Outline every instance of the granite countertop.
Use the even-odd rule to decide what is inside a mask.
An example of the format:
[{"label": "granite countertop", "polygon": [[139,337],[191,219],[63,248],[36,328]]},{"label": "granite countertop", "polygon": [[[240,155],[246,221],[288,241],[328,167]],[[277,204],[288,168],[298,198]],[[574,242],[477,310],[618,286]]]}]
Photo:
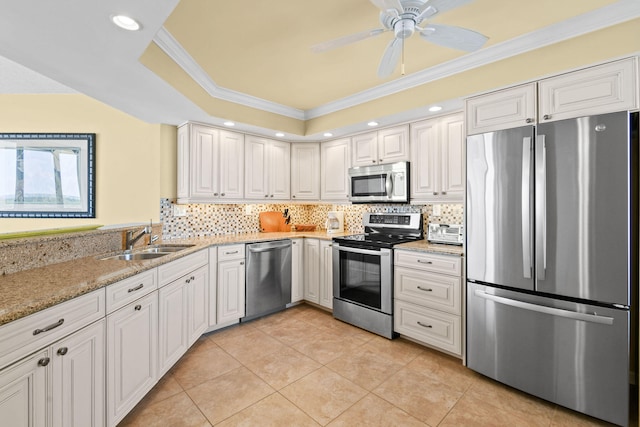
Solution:
[{"label": "granite countertop", "polygon": [[[102,254],[49,265],[0,276],[0,326],[95,290],[153,268],[212,246],[306,237],[326,240],[354,233],[341,233],[327,234],[324,230],[314,232],[289,232],[255,233],[202,237],[187,239],[172,239],[162,244],[189,244],[194,246],[190,248],[158,258],[138,261],[108,260],[100,259],[113,254]],[[445,254],[462,255],[462,247],[431,244],[425,241],[401,244],[398,248]]]}]

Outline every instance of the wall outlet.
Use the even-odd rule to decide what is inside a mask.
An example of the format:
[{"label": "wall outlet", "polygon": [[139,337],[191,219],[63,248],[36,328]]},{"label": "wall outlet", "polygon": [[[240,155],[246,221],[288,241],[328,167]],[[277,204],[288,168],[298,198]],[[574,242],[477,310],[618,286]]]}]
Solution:
[{"label": "wall outlet", "polygon": [[440,204],[435,204],[433,205],[432,206],[432,215],[435,216],[440,216],[442,213]]},{"label": "wall outlet", "polygon": [[245,207],[244,211],[245,215],[251,215],[252,213],[252,206],[250,205],[245,205]]},{"label": "wall outlet", "polygon": [[180,205],[174,204],[173,207],[173,216],[176,217],[183,217],[187,215],[187,207],[184,205]]}]

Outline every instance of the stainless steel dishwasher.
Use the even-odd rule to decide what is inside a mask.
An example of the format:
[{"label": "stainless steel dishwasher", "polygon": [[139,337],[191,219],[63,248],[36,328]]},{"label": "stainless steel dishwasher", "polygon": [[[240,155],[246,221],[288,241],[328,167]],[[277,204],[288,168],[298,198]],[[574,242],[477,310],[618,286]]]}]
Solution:
[{"label": "stainless steel dishwasher", "polygon": [[291,239],[280,240],[250,244],[246,245],[246,291],[245,316],[241,321],[248,321],[286,308],[291,302]]}]

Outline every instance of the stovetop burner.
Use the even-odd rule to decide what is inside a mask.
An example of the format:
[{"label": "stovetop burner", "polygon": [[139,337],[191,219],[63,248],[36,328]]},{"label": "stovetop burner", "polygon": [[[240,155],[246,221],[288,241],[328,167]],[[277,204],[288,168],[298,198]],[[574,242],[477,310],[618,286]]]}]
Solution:
[{"label": "stovetop burner", "polygon": [[[365,233],[342,237],[332,239],[339,244],[360,244],[370,246],[385,248],[392,248],[394,245],[423,239],[422,226],[422,215],[419,213],[405,213],[401,214],[365,214],[363,221],[365,226]],[[384,226],[388,224],[394,227]]]}]

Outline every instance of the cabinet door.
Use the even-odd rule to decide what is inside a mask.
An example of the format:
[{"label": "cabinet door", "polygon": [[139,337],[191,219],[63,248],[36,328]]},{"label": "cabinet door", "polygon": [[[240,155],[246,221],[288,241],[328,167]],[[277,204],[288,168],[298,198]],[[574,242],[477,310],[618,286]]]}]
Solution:
[{"label": "cabinet door", "polygon": [[369,166],[378,163],[378,132],[376,131],[351,137],[352,166]]},{"label": "cabinet door", "polygon": [[440,180],[441,184],[440,193],[448,200],[457,200],[462,202],[464,197],[465,183],[464,163],[465,165],[464,144],[465,140],[464,136],[463,113],[442,118],[440,122],[441,156],[440,164],[441,168]]},{"label": "cabinet door", "polygon": [[23,360],[0,371],[0,423],[7,426],[18,427],[43,427],[47,425],[47,397],[49,393],[48,384],[50,353],[48,349],[34,354]]},{"label": "cabinet door", "polygon": [[268,185],[269,181],[268,160],[268,156],[270,141],[266,139],[248,135],[245,138],[245,193],[244,195],[246,199],[259,199],[263,200],[269,198],[269,189]]},{"label": "cabinet door", "polygon": [[466,100],[467,135],[471,135],[499,130],[519,127],[534,123],[536,115],[536,85],[532,83],[477,96]]},{"label": "cabinet door", "polygon": [[204,126],[196,125],[192,125],[191,132],[190,162],[191,164],[190,195],[191,199],[199,199],[208,200],[218,196],[220,187],[219,182],[219,169],[218,171],[220,136],[218,130]]},{"label": "cabinet door", "polygon": [[378,159],[379,163],[390,163],[402,161],[408,161],[410,156],[409,147],[409,125],[403,125],[391,128],[383,129],[378,132]]},{"label": "cabinet door", "polygon": [[190,346],[204,333],[208,326],[209,282],[209,274],[208,267],[204,266],[193,272],[189,277],[188,289],[187,332],[188,345]]},{"label": "cabinet door", "polygon": [[304,238],[304,299],[317,304],[320,302],[319,294],[320,284],[320,245],[318,239],[312,239]]},{"label": "cabinet door", "polygon": [[304,246],[304,239],[292,239],[292,279],[291,302],[297,302],[304,299]]},{"label": "cabinet door", "polygon": [[538,86],[538,91],[540,106],[539,122],[545,122],[633,109],[637,108],[636,63],[635,58],[624,60],[585,69],[542,80]]},{"label": "cabinet door", "polygon": [[187,315],[188,305],[187,301],[188,295],[186,278],[181,278],[159,289],[158,294],[159,315],[158,362],[158,378],[166,373],[188,349],[187,330]]},{"label": "cabinet door", "polygon": [[412,141],[411,148],[411,198],[417,200],[431,200],[434,196],[438,194],[440,186],[439,177],[439,142],[438,119],[431,119],[411,124],[411,137]]},{"label": "cabinet door", "polygon": [[293,143],[291,147],[292,152],[291,165],[291,185],[292,199],[297,200],[320,200],[320,146],[316,143]]},{"label": "cabinet door", "polygon": [[107,426],[114,426],[138,403],[157,381],[157,359],[158,315],[157,290],[107,316]]},{"label": "cabinet door", "polygon": [[177,135],[177,199],[188,199],[190,196],[189,186],[190,182],[189,177],[190,168],[189,145],[189,132],[190,128],[189,125],[185,125],[178,128]]},{"label": "cabinet door", "polygon": [[242,199],[244,190],[244,135],[225,131],[220,131],[220,149],[219,162],[216,166],[216,171],[219,171],[220,175],[219,179],[220,183],[219,189],[221,198],[230,199]]},{"label": "cabinet door", "polygon": [[291,173],[291,153],[290,144],[286,142],[276,141],[272,141],[269,154],[269,199],[287,200],[290,199],[291,193],[290,179]]},{"label": "cabinet door", "polygon": [[321,144],[321,200],[348,201],[349,187],[348,171],[350,163],[349,150],[349,139],[342,139]]},{"label": "cabinet door", "polygon": [[319,300],[319,304],[332,310],[333,302],[333,286],[332,263],[332,245],[331,241],[321,240],[320,243],[320,279]]},{"label": "cabinet door", "polygon": [[54,344],[52,353],[53,389],[52,399],[54,427],[81,426],[94,427],[103,426],[105,421],[105,327],[106,321],[103,319]]},{"label": "cabinet door", "polygon": [[219,324],[234,321],[244,317],[245,311],[245,264],[243,259],[220,262],[218,264],[218,292],[217,323]]}]

